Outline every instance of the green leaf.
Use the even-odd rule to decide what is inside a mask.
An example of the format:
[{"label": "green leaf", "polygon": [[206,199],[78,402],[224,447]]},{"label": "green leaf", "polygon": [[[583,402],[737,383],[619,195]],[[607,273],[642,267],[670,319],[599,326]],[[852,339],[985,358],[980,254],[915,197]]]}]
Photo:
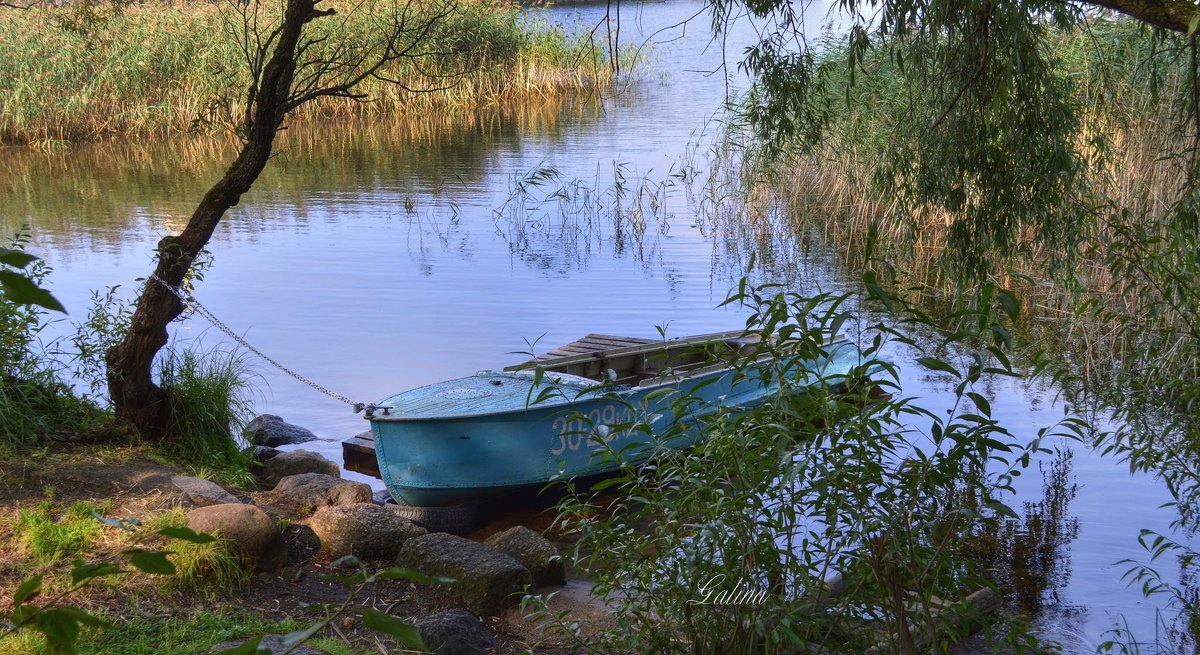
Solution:
[{"label": "green leaf", "polygon": [[335,560],[329,565],[333,568],[362,568],[362,562],[356,557],[352,555],[346,555]]},{"label": "green leaf", "polygon": [[105,562],[97,563],[88,563],[81,560],[75,560],[70,574],[72,585],[77,586],[87,582],[92,579],[126,572],[115,564]]},{"label": "green leaf", "polygon": [[1195,34],[1200,26],[1200,12],[1198,12],[1190,19],[1188,27],[1187,34],[1189,37]]},{"label": "green leaf", "polygon": [[997,290],[997,298],[1003,309],[1010,319],[1015,321],[1019,317],[1020,311],[1020,304],[1014,295],[1010,292],[1006,290]]},{"label": "green leaf", "polygon": [[80,623],[76,617],[62,608],[51,608],[39,612],[33,620],[33,629],[41,633],[45,638],[48,652],[54,655],[72,655],[75,651],[75,645],[78,640],[80,629]]},{"label": "green leaf", "polygon": [[377,610],[368,608],[362,614],[364,626],[389,635],[396,639],[400,644],[407,648],[425,651],[425,646],[416,627],[405,621]]},{"label": "green leaf", "polygon": [[286,650],[297,644],[303,643],[327,627],[328,621],[320,621],[307,628],[289,633],[280,638],[280,646]]},{"label": "green leaf", "polygon": [[17,304],[42,306],[47,309],[66,313],[65,307],[47,291],[37,286],[34,282],[24,275],[9,270],[0,270],[0,288],[3,288],[4,294],[9,300]]},{"label": "green leaf", "polygon": [[43,575],[37,575],[26,580],[18,587],[13,596],[13,605],[19,605],[37,595],[41,591],[43,579]]},{"label": "green leaf", "polygon": [[449,584],[454,582],[455,580],[451,578],[432,576],[410,569],[399,567],[391,567],[380,571],[371,577],[376,580],[390,580],[405,579],[424,584]]},{"label": "green leaf", "polygon": [[952,366],[948,363],[940,359],[932,357],[920,357],[916,361],[926,368],[936,371],[944,372],[952,375],[956,377],[960,377],[959,372]]},{"label": "green leaf", "polygon": [[211,543],[217,541],[217,537],[206,533],[198,533],[186,527],[169,527],[158,530],[158,532],[163,535],[172,538],[186,541],[197,544],[202,544]]},{"label": "green leaf", "polygon": [[24,268],[33,262],[38,260],[38,258],[23,251],[6,248],[0,248],[0,264],[4,264],[17,268]]},{"label": "green leaf", "polygon": [[163,551],[143,551],[135,550],[126,552],[130,557],[131,564],[140,570],[147,573],[163,575],[173,575],[177,572],[174,564],[167,559],[168,553]]}]

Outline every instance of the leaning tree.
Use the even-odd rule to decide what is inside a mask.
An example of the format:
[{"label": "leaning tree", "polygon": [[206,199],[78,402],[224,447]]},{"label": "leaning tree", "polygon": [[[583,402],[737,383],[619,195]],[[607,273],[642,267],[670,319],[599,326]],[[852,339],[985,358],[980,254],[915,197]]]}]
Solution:
[{"label": "leaning tree", "polygon": [[171,407],[165,390],[156,384],[151,373],[155,357],[168,341],[167,325],[181,314],[185,306],[174,290],[181,285],[224,216],[252,186],[272,157],[275,140],[290,113],[322,97],[361,100],[366,96],[356,90],[365,80],[374,79],[404,85],[393,73],[406,63],[419,68],[420,61],[431,55],[426,46],[433,31],[456,10],[449,0],[422,2],[419,7],[409,0],[389,6],[379,16],[370,42],[334,42],[328,33],[317,33],[309,23],[338,15],[334,8],[318,8],[323,0],[287,0],[281,15],[265,10],[259,0],[231,2],[228,8],[249,72],[249,84],[237,131],[241,141],[241,150],[224,174],[200,200],[182,233],[163,237],[157,245],[157,265],[142,290],[126,336],[106,353],[108,389],[118,418],[145,437],[164,437]]}]

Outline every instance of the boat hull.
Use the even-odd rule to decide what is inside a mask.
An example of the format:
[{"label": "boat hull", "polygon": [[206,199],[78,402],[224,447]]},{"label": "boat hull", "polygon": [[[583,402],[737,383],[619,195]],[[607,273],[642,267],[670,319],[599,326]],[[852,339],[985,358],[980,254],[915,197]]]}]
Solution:
[{"label": "boat hull", "polygon": [[[446,417],[408,420],[386,416],[371,421],[380,475],[393,497],[400,503],[422,506],[438,506],[482,503],[519,489],[544,485],[555,479],[600,475],[616,470],[622,461],[641,463],[660,448],[681,449],[693,445],[701,437],[699,426],[704,414],[723,408],[738,411],[757,405],[779,390],[776,386],[763,383],[758,375],[735,375],[729,368],[671,383],[644,387],[625,387],[603,393],[567,391],[570,400],[530,405],[519,410],[456,418]],[[857,365],[859,354],[853,345],[843,344],[821,368],[839,360],[841,374]],[[640,421],[643,429],[620,429]],[[688,405],[682,408],[677,401],[688,396]],[[673,421],[683,424],[671,430]]]}]

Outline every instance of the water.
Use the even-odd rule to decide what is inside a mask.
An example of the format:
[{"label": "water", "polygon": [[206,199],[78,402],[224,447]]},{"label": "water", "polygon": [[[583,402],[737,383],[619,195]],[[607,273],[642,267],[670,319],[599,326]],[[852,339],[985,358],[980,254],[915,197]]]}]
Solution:
[{"label": "water", "polygon": [[[691,25],[657,34],[654,65],[659,72],[611,97],[576,98],[490,111],[459,118],[436,117],[344,125],[305,125],[290,130],[268,172],[221,225],[209,247],[213,258],[195,292],[206,307],[267,354],[344,395],[367,402],[410,387],[522,361],[532,341],[541,352],[590,332],[654,337],[658,325],[674,336],[738,328],[745,317],[737,309],[715,309],[744,268],[749,249],[765,246],[752,232],[722,232],[695,218],[707,144],[718,131],[710,119],[721,111],[727,88],[745,84],[724,61],[735,62],[748,32],[737,31],[724,56],[702,16]],[[192,206],[230,158],[230,143],[204,139],[93,145],[59,155],[7,149],[0,160],[0,215],[8,231],[28,222],[34,234],[33,250],[55,268],[48,284],[79,321],[93,290],[121,284],[127,292],[150,271],[153,244],[185,223]],[[1154,634],[1157,606],[1121,583],[1118,560],[1141,555],[1135,541],[1139,528],[1163,529],[1171,515],[1155,509],[1168,495],[1150,479],[1130,476],[1122,466],[1076,447],[1073,472],[1080,487],[1071,507],[1079,522],[1078,538],[1060,556],[1065,573],[1036,622],[1043,634],[1065,641],[1068,652],[1091,652],[1112,626],[1124,620],[1141,635]],[[255,408],[310,428],[326,441],[306,445],[340,462],[340,440],[367,428],[347,407],[259,363],[263,393]],[[1052,391],[998,379],[987,387],[995,415],[1020,438],[1064,415]],[[590,208],[565,223],[553,205],[542,205],[516,228],[510,219],[515,182],[549,167],[560,177],[529,194],[538,198],[574,179],[583,181],[573,197]],[[786,245],[767,251],[770,274],[833,290],[851,279],[831,255]],[[632,20],[626,7],[622,36],[632,41],[701,11],[701,3],[640,3]],[[949,383],[914,366],[914,353],[896,351],[906,391],[936,408],[946,403]],[[227,341],[204,321],[194,317],[175,327],[176,338],[216,346]],[[595,25],[603,18],[603,4],[546,11],[550,20]],[[624,186],[623,208],[639,201],[643,216],[626,210],[616,236],[612,183],[619,178]],[[1042,490],[1034,472],[1020,489],[1021,500],[1036,499]]]}]

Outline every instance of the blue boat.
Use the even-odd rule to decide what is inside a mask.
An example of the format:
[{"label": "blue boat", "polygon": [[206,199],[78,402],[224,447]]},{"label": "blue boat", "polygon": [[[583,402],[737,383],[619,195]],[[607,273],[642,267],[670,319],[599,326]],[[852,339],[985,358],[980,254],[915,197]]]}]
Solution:
[{"label": "blue boat", "polygon": [[[368,412],[379,474],[394,499],[402,505],[433,507],[480,504],[512,490],[543,485],[557,477],[593,476],[616,470],[619,465],[612,451],[635,463],[650,457],[657,447],[686,448],[702,437],[698,429],[675,430],[670,444],[655,443],[671,420],[685,420],[693,427],[699,415],[720,408],[750,408],[778,391],[777,383],[764,384],[758,375],[736,375],[729,361],[755,356],[762,346],[759,334],[736,331],[657,341],[592,334],[522,365],[428,385],[384,398]],[[797,387],[845,384],[848,375],[861,372],[862,357],[856,346],[843,338],[829,341],[818,361],[792,359]],[[682,419],[673,419],[672,404],[687,393],[696,399]],[[644,421],[651,430],[626,429],[635,421]],[[764,358],[753,363],[764,367],[774,360]]]}]

